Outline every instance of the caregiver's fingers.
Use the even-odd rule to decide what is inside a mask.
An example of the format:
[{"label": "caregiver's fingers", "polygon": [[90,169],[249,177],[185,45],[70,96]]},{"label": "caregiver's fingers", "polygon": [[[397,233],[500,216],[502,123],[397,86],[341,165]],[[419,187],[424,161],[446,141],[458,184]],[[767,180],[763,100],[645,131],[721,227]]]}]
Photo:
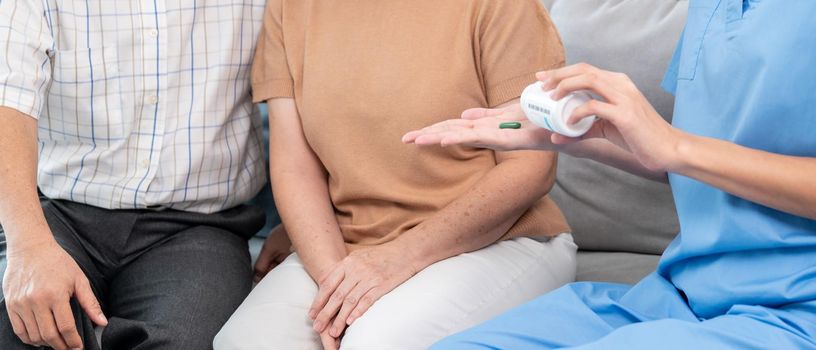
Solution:
[{"label": "caregiver's fingers", "polygon": [[563,145],[583,140],[594,138],[607,138],[604,128],[610,123],[614,124],[613,120],[619,120],[621,113],[620,108],[611,104],[597,100],[591,100],[576,108],[567,120],[567,124],[573,125],[585,118],[599,118],[585,134],[577,137],[570,137],[554,133],[551,138],[552,143],[559,145]]},{"label": "caregiver's fingers", "polygon": [[607,138],[603,130],[604,127],[601,122],[597,122],[584,134],[580,136],[576,137],[571,137],[555,133],[551,134],[551,142],[556,145],[565,145],[576,142],[589,139],[596,138]]},{"label": "caregiver's fingers", "polygon": [[597,100],[591,100],[576,108],[568,118],[566,123],[569,125],[573,125],[585,118],[595,116],[599,118],[612,121],[613,123],[620,118],[620,109],[617,107],[611,104]]},{"label": "caregiver's fingers", "polygon": [[563,80],[551,91],[551,98],[555,100],[560,100],[569,94],[577,91],[586,90],[591,91],[600,96],[604,99],[613,103],[620,103],[625,97],[620,88],[615,85],[616,83],[612,82],[610,78],[602,73],[588,73],[570,77]]},{"label": "caregiver's fingers", "polygon": [[594,73],[596,74],[602,72],[601,70],[587,63],[579,63],[560,68],[537,73],[536,76],[542,83],[542,88],[546,91],[554,89],[562,80],[579,75],[590,73]]}]

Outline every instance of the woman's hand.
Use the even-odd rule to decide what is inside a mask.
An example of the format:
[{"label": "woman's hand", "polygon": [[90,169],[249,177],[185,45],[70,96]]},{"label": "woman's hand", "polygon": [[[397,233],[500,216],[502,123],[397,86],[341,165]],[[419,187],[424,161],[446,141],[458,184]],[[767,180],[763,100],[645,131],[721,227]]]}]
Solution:
[{"label": "woman's hand", "polygon": [[339,350],[340,340],[341,336],[335,337],[330,334],[328,328],[323,331],[319,333],[320,340],[324,350]]},{"label": "woman's hand", "polygon": [[329,335],[338,339],[347,326],[351,324],[357,319],[380,298],[413,276],[416,272],[406,258],[404,253],[387,244],[370,248],[354,251],[339,263],[334,270],[320,280],[318,294],[309,311],[309,317],[314,320],[314,328],[319,334],[327,330]]},{"label": "woman's hand", "polygon": [[585,117],[594,115],[600,118],[586,134],[578,138],[571,138],[553,133],[551,140],[553,144],[560,145],[570,144],[584,139],[599,138],[605,139],[632,153],[642,166],[652,171],[669,171],[677,162],[677,147],[686,134],[674,128],[662,118],[629,78],[625,74],[605,71],[587,64],[578,64],[555,70],[539,73],[538,78],[544,83],[543,88],[548,91],[552,90],[552,98],[557,100],[575,91],[588,90],[602,97],[605,101],[593,100],[577,108],[569,118],[568,123],[573,124]]},{"label": "woman's hand", "polygon": [[[552,132],[536,126],[528,121],[519,104],[514,104],[506,107],[493,109],[477,108],[466,110],[459,119],[447,120],[419,130],[409,132],[402,139],[404,143],[413,143],[420,146],[437,145],[447,146],[452,145],[460,145],[483,148],[488,148],[500,151],[527,149],[546,150],[556,150],[556,146],[551,141]],[[522,124],[521,129],[500,129],[499,125],[504,122],[517,122]]]},{"label": "woman's hand", "polygon": [[271,230],[264,243],[254,267],[254,281],[257,283],[270,271],[286,259],[291,253],[292,244],[283,225],[281,224]]}]

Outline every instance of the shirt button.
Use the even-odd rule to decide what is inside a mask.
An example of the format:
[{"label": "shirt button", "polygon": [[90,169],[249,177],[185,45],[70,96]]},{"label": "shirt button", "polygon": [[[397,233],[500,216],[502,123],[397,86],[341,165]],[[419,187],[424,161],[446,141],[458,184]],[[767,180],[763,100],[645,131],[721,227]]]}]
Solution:
[{"label": "shirt button", "polygon": [[156,29],[151,29],[148,33],[149,37],[153,38],[157,38],[159,34],[159,31]]},{"label": "shirt button", "polygon": [[158,102],[158,96],[154,95],[149,95],[151,96],[147,96],[146,100],[145,100],[147,104],[154,105],[156,105]]}]

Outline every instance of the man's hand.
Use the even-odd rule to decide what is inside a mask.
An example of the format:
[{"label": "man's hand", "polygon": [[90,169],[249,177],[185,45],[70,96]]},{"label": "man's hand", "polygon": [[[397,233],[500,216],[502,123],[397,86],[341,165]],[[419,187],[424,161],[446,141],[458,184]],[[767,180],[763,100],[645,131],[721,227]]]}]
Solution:
[{"label": "man's hand", "polygon": [[411,264],[406,263],[404,253],[387,244],[370,248],[354,251],[338,264],[335,269],[322,279],[319,284],[319,292],[309,311],[310,318],[314,319],[314,329],[320,333],[328,330],[328,334],[336,338],[340,337],[346,327],[350,325],[372,306],[377,300],[416,274]]},{"label": "man's hand", "polygon": [[254,267],[254,281],[257,283],[266,276],[266,274],[286,259],[291,253],[292,244],[283,225],[281,224],[271,230],[262,248]]},{"label": "man's hand", "polygon": [[85,312],[96,325],[107,326],[107,321],[86,277],[75,261],[52,238],[38,242],[32,242],[24,246],[10,246],[8,252],[8,263],[3,282],[3,289],[6,300],[6,305],[14,332],[24,343],[35,346],[49,346],[57,350],[74,349],[83,349],[82,340],[78,332],[70,304],[70,298],[75,297]]}]

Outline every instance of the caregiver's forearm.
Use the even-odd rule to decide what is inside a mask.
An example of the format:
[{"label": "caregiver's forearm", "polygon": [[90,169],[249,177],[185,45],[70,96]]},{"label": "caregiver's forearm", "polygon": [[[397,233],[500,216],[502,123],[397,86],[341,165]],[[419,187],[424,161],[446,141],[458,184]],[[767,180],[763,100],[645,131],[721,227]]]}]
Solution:
[{"label": "caregiver's forearm", "polygon": [[816,159],[807,157],[797,157],[781,155],[748,148],[721,140],[685,134],[678,147],[677,158],[670,166],[668,171],[696,179],[739,197],[782,211],[811,219],[816,219]]},{"label": "caregiver's forearm", "polygon": [[329,196],[326,170],[308,144],[303,133],[298,113],[293,99],[273,99],[268,102],[270,115],[270,174],[276,205],[293,245],[310,276],[317,282],[333,268],[335,264],[344,258],[347,253]]},{"label": "caregiver's forearm", "polygon": [[576,157],[581,158],[591,159],[609,166],[614,167],[638,176],[651,180],[664,183],[668,182],[667,173],[662,171],[656,172],[646,168],[638,161],[632,153],[619,147],[605,139],[593,138],[564,146],[563,153]]},{"label": "caregiver's forearm", "polygon": [[496,154],[503,159],[474,186],[464,194],[418,226],[410,230],[388,244],[399,245],[402,251],[407,253],[415,271],[419,271],[436,262],[463,253],[478,250],[499,240],[526,211],[553,187],[555,176],[555,166],[557,154],[549,152],[519,151]]}]

